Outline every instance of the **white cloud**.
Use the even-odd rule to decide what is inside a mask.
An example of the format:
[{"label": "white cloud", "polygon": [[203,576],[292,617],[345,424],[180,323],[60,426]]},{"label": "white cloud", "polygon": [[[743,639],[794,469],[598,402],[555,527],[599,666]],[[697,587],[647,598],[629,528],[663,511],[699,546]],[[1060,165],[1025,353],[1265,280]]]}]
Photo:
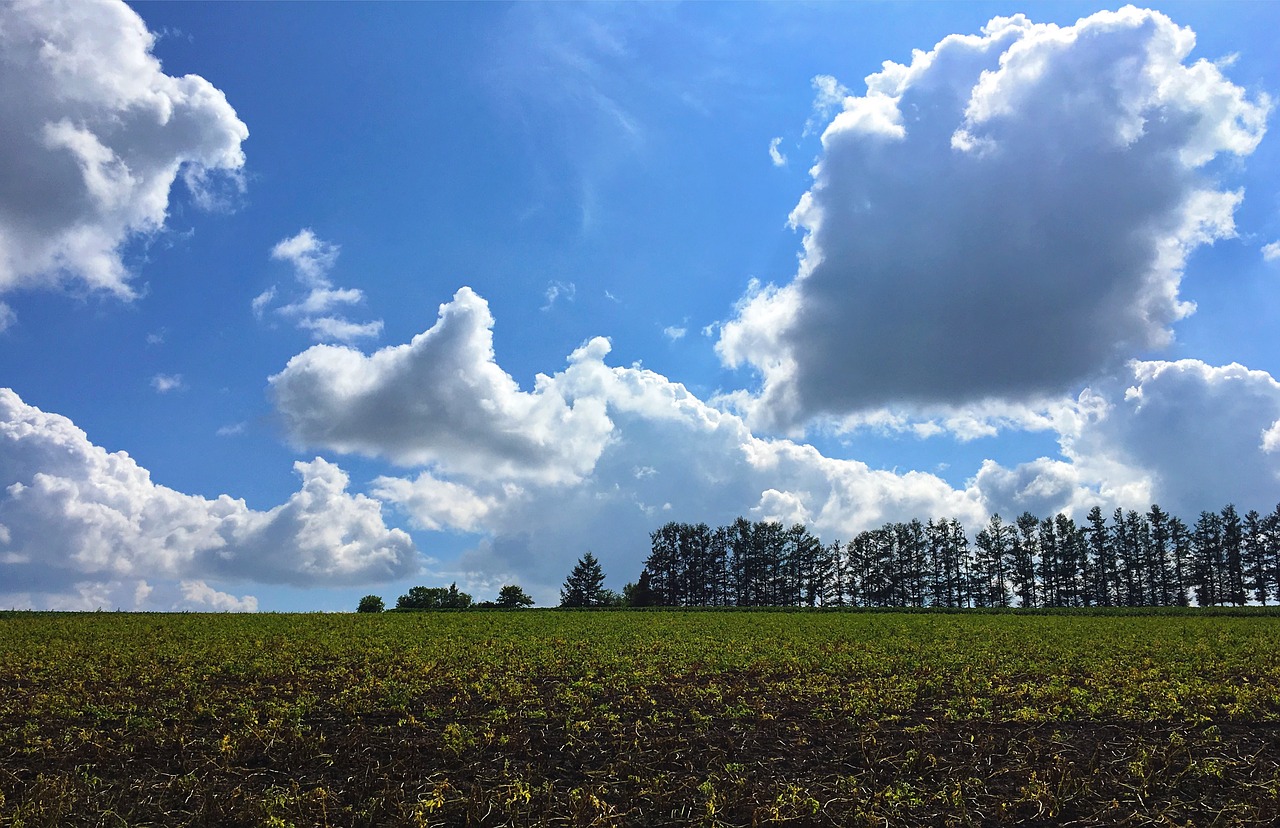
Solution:
[{"label": "white cloud", "polygon": [[686,335],[687,329],[682,326],[668,326],[663,329],[663,336],[673,342],[680,340]]},{"label": "white cloud", "polygon": [[274,300],[277,292],[276,286],[271,286],[253,299],[251,303],[251,307],[254,317],[258,319],[262,319],[267,309]]},{"label": "white cloud", "polygon": [[1280,451],[1280,418],[1273,423],[1263,432],[1262,439],[1262,447],[1265,452],[1270,453],[1275,453]]},{"label": "white cloud", "polygon": [[1261,251],[1264,260],[1268,262],[1280,261],[1280,241],[1276,241],[1263,246]]},{"label": "white cloud", "polygon": [[[310,333],[314,340],[324,342],[352,342],[359,339],[377,337],[382,333],[383,323],[380,319],[359,324],[332,312],[337,308],[363,303],[365,297],[361,290],[352,288],[335,288],[327,276],[338,260],[339,246],[318,238],[310,228],[304,228],[298,234],[280,241],[272,249],[270,258],[290,263],[300,287],[306,291],[293,301],[274,308],[274,314],[292,320],[297,327]],[[251,308],[255,317],[261,320],[277,297],[278,287],[273,285],[252,300]]]},{"label": "white cloud", "polygon": [[[486,302],[465,286],[440,311],[437,324],[407,345],[387,347],[367,356],[351,348],[319,345],[293,357],[283,371],[269,379],[271,391],[291,437],[300,444],[387,458],[400,465],[437,465],[442,471],[527,478],[553,482],[574,481],[591,468],[610,432],[609,422],[598,403],[570,404],[541,374],[527,393],[495,363],[492,342],[492,319]],[[602,346],[593,343],[571,356],[571,361],[584,358]]]},{"label": "white cloud", "polygon": [[992,507],[1007,513],[1026,508],[1041,514],[1066,508],[1079,513],[1092,504],[1142,509],[1156,501],[1166,510],[1191,521],[1203,510],[1217,510],[1230,501],[1242,510],[1270,511],[1280,497],[1280,457],[1271,452],[1280,438],[1280,384],[1267,373],[1233,364],[1217,367],[1195,360],[1131,362],[1124,377],[1103,381],[1082,395],[1075,420],[1065,417],[1057,421],[1063,460],[1043,458],[1007,470],[988,460],[978,474],[976,484]]},{"label": "white cloud", "polygon": [[781,167],[786,166],[788,160],[785,154],[779,151],[779,146],[782,141],[782,137],[774,137],[769,144],[768,151],[772,164],[776,167]]},{"label": "white cloud", "polygon": [[176,609],[187,607],[205,608],[213,611],[236,612],[257,612],[258,604],[256,597],[249,595],[239,599],[228,593],[218,591],[207,585],[203,580],[181,581],[180,588],[185,603],[174,607]]},{"label": "white cloud", "polygon": [[239,422],[219,427],[216,431],[216,435],[224,437],[237,436],[244,434],[247,430],[247,423],[243,422]]},{"label": "white cloud", "polygon": [[576,292],[576,285],[571,282],[567,282],[554,281],[549,283],[545,293],[545,303],[540,310],[547,311],[554,307],[557,301],[562,297],[567,301],[571,302],[574,300]]},{"label": "white cloud", "polygon": [[16,314],[7,303],[0,302],[0,333],[2,333],[10,327],[16,322]]},{"label": "white cloud", "polygon": [[150,383],[152,387],[157,393],[164,394],[173,391],[185,390],[185,385],[181,374],[156,374],[151,379]]},{"label": "white cloud", "polygon": [[270,254],[272,259],[288,262],[294,269],[300,281],[309,287],[329,288],[327,274],[335,264],[340,251],[340,246],[318,239],[310,228],[304,228],[294,236],[282,240],[273,247]]},{"label": "white cloud", "polygon": [[[480,530],[495,504],[493,499],[480,496],[468,486],[438,479],[428,472],[422,472],[414,480],[385,476],[374,481],[372,492],[381,499],[395,503],[407,513],[415,526],[428,530],[448,529],[469,532]],[[521,489],[509,484],[503,494],[508,497],[517,496]]]},{"label": "white cloud", "polygon": [[154,38],[138,15],[118,0],[22,1],[0,5],[0,120],[0,260],[0,292],[29,287],[81,286],[131,299],[135,294],[120,249],[130,238],[157,232],[164,224],[172,185],[181,173],[196,205],[212,203],[211,193],[224,184],[238,190],[244,157],[240,146],[249,133],[221,92],[199,75],[167,76],[151,52]]},{"label": "white cloud", "polygon": [[932,474],[877,471],[858,461],[827,459],[811,447],[753,437],[741,419],[705,404],[678,384],[643,368],[606,366],[609,342],[595,338],[572,353],[563,371],[536,379],[533,392],[523,392],[495,362],[491,342],[492,318],[482,298],[464,287],[442,308],[438,323],[409,344],[387,348],[367,356],[346,348],[314,347],[295,358],[271,382],[278,408],[292,435],[304,444],[386,457],[406,466],[424,465],[430,469],[403,477],[385,476],[376,480],[372,492],[407,513],[420,528],[481,533],[485,540],[461,564],[479,579],[512,573],[548,600],[575,558],[591,548],[621,577],[634,578],[647,551],[648,533],[668,519],[728,522],[740,514],[772,513],[774,503],[792,502],[832,539],[889,519],[946,514],[974,520],[982,512],[975,492],[957,491]]},{"label": "white cloud", "polygon": [[375,338],[381,334],[383,327],[382,319],[366,323],[355,323],[341,317],[325,316],[327,317],[305,318],[299,322],[299,327],[310,332],[314,340],[321,341],[351,342],[358,339]]},{"label": "white cloud", "polygon": [[792,213],[792,222],[806,231],[802,261],[794,281],[781,287],[752,284],[723,329],[716,349],[727,366],[751,365],[763,379],[759,398],[738,400],[763,425],[788,428],[813,418],[891,405],[964,405],[986,399],[1017,401],[1059,394],[1133,355],[1168,343],[1172,323],[1194,310],[1177,296],[1183,267],[1191,249],[1234,234],[1233,213],[1243,195],[1214,182],[1206,164],[1219,154],[1250,154],[1264,133],[1269,100],[1250,100],[1209,61],[1186,62],[1195,37],[1159,13],[1128,8],[1090,16],[1069,27],[1032,24],[1021,16],[994,19],[980,36],[950,36],[905,66],[887,61],[860,96],[846,95],[833,80],[817,82],[820,110],[839,101],[841,109],[827,127],[813,185]]},{"label": "white cloud", "polygon": [[127,605],[137,579],[179,581],[225,580],[304,585],[369,583],[404,577],[418,570],[421,560],[407,534],[384,525],[379,502],[347,491],[348,478],[340,468],[321,459],[294,464],[303,484],[284,504],[266,512],[250,510],[243,501],[224,495],[212,500],[184,494],[151,481],[149,473],[123,452],[110,453],[95,445],[69,419],[28,406],[10,389],[0,389],[0,523],[6,530],[0,541],[0,581],[6,594],[44,595],[43,605],[88,583],[89,593],[113,596],[111,602]]},{"label": "white cloud", "polygon": [[1192,361],[1132,363],[1121,377],[1097,383],[1073,400],[1045,400],[1033,407],[988,404],[940,410],[929,420],[883,418],[884,433],[965,435],[985,430],[1037,430],[1058,434],[1062,453],[1007,468],[987,460],[958,488],[929,472],[874,469],[856,460],[829,458],[808,444],[755,436],[742,418],[698,399],[681,385],[639,366],[610,367],[608,341],[595,338],[574,352],[561,372],[539,376],[533,392],[522,392],[495,362],[491,345],[492,319],[483,300],[464,287],[442,309],[437,325],[411,342],[366,356],[348,349],[316,347],[298,356],[272,382],[280,411],[296,437],[333,449],[378,455],[427,470],[375,480],[373,494],[395,505],[423,529],[475,533],[482,539],[458,564],[460,579],[516,578],[542,600],[553,600],[557,586],[582,551],[593,549],[617,583],[636,577],[648,552],[648,534],[667,520],[726,524],[738,516],[806,521],[824,540],[845,539],[885,521],[954,516],[973,530],[992,512],[1049,515],[1063,509],[1081,518],[1090,506],[1145,508],[1153,501],[1186,518],[1233,501],[1243,508],[1268,509],[1266,494],[1276,491],[1280,459],[1263,451],[1269,432],[1280,432],[1280,386],[1267,374],[1234,366],[1216,368]]},{"label": "white cloud", "polygon": [[812,79],[811,84],[815,92],[815,98],[812,105],[813,114],[806,123],[804,132],[806,136],[818,131],[830,120],[832,113],[840,109],[846,99],[853,93],[837,81],[832,75],[819,75]]},{"label": "white cloud", "polygon": [[1231,501],[1243,509],[1271,510],[1280,498],[1280,457],[1265,452],[1266,433],[1280,417],[1280,385],[1270,374],[1235,364],[1212,366],[1197,360],[1132,362],[1131,379],[1122,394],[1113,392],[1112,406],[1103,417],[1084,420],[1079,435],[1065,443],[1064,450],[1086,468],[1096,457],[1129,465],[1150,475],[1153,490],[1165,508],[1193,518],[1202,509],[1216,509]]}]

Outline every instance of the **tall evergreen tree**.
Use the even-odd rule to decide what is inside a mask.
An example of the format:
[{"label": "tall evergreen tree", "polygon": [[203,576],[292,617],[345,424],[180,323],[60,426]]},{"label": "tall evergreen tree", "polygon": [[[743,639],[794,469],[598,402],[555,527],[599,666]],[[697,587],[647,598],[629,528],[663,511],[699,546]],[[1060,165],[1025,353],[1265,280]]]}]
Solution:
[{"label": "tall evergreen tree", "polygon": [[1115,588],[1117,580],[1115,550],[1101,508],[1095,505],[1087,514],[1088,527],[1087,531],[1089,552],[1093,560],[1094,579],[1091,588],[1093,592],[1095,605],[1103,607],[1118,606],[1117,594]]},{"label": "tall evergreen tree", "polygon": [[1063,558],[1066,551],[1059,535],[1057,519],[1060,515],[1052,518],[1046,518],[1039,524],[1037,542],[1039,589],[1038,598],[1041,606],[1052,607],[1068,605],[1066,580],[1068,561]]},{"label": "tall evergreen tree", "polygon": [[657,606],[679,606],[681,602],[683,578],[680,543],[681,525],[675,522],[670,522],[651,533],[651,553],[645,564],[645,569],[649,574],[649,583],[653,604]]},{"label": "tall evergreen tree", "polygon": [[1190,530],[1180,518],[1171,517],[1168,523],[1170,543],[1171,602],[1174,606],[1189,606],[1189,596],[1191,565],[1193,553],[1193,540]]},{"label": "tall evergreen tree", "polygon": [[601,565],[590,550],[580,558],[567,578],[561,590],[561,607],[593,607],[606,605],[610,596],[603,586],[605,578]]},{"label": "tall evergreen tree", "polygon": [[927,543],[924,523],[914,518],[908,522],[895,524],[896,539],[901,565],[899,569],[901,582],[901,595],[903,606],[922,607],[926,604],[925,574],[927,563]]},{"label": "tall evergreen tree", "polygon": [[847,602],[848,588],[847,584],[848,572],[848,563],[843,544],[837,540],[828,546],[826,553],[831,563],[831,574],[832,580],[828,600],[831,606],[845,606]]},{"label": "tall evergreen tree", "polygon": [[1246,589],[1253,599],[1263,606],[1267,605],[1270,592],[1270,580],[1268,567],[1267,544],[1267,533],[1264,520],[1257,510],[1250,510],[1244,517],[1244,540],[1243,545]]},{"label": "tall evergreen tree", "polygon": [[1170,565],[1171,551],[1170,544],[1169,515],[1153,503],[1147,515],[1147,521],[1150,528],[1150,563],[1152,575],[1148,603],[1154,605],[1169,606],[1173,601],[1172,573]]},{"label": "tall evergreen tree", "polygon": [[1229,504],[1221,511],[1223,552],[1226,568],[1225,593],[1224,597],[1227,602],[1236,606],[1243,606],[1247,600],[1244,573],[1244,526],[1234,506]]},{"label": "tall evergreen tree", "polygon": [[1077,526],[1073,520],[1062,512],[1054,517],[1054,523],[1059,565],[1058,590],[1058,601],[1061,606],[1077,607],[1094,605],[1094,598],[1090,584],[1094,581],[1088,551],[1088,544],[1085,530]]},{"label": "tall evergreen tree", "polygon": [[827,547],[802,524],[795,524],[791,530],[791,547],[795,560],[792,569],[796,582],[796,601],[801,605],[811,607],[826,605],[832,593],[834,564]]},{"label": "tall evergreen tree", "polygon": [[1224,571],[1222,519],[1219,514],[1203,510],[1193,529],[1193,565],[1192,582],[1198,606],[1211,606],[1220,604],[1223,600],[1222,580]]},{"label": "tall evergreen tree", "polygon": [[1129,510],[1125,515],[1126,536],[1128,552],[1126,571],[1127,588],[1130,593],[1126,601],[1129,606],[1144,606],[1149,604],[1150,586],[1152,579],[1152,563],[1150,529],[1146,517],[1135,510]]},{"label": "tall evergreen tree", "polygon": [[1046,595],[1051,591],[1055,574],[1052,570],[1056,563],[1050,560],[1047,564],[1040,546],[1040,520],[1028,511],[1017,517],[1011,560],[1011,578],[1014,593],[1018,599],[1020,607],[1029,608],[1038,606],[1037,568],[1040,572]]},{"label": "tall evergreen tree", "polygon": [[1266,548],[1263,553],[1267,560],[1268,581],[1273,589],[1277,603],[1280,603],[1280,503],[1274,510],[1263,519],[1263,527],[1266,540]]},{"label": "tall evergreen tree", "polygon": [[1014,530],[1000,518],[999,514],[993,514],[986,528],[979,531],[975,537],[975,572],[978,590],[975,595],[979,606],[992,607],[1010,607],[1010,597],[1008,589],[1008,565],[1012,551]]}]

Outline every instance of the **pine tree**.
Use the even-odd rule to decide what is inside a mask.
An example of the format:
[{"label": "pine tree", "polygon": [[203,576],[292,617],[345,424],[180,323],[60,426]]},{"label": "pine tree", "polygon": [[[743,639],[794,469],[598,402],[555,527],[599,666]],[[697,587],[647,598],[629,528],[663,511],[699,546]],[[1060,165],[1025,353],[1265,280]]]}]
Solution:
[{"label": "pine tree", "polygon": [[1199,606],[1213,606],[1222,602],[1223,552],[1222,521],[1220,516],[1213,512],[1203,511],[1195,524],[1193,538],[1193,572],[1191,582],[1195,589],[1196,601]]},{"label": "pine tree", "polygon": [[1267,564],[1267,535],[1263,518],[1256,510],[1250,510],[1246,515],[1244,521],[1244,561],[1246,582],[1245,587],[1259,604],[1266,607],[1270,590],[1270,582]]},{"label": "pine tree", "polygon": [[1010,607],[1010,598],[1008,590],[1008,565],[1013,549],[1014,530],[1009,524],[1005,524],[998,514],[993,514],[987,527],[977,533],[975,543],[977,549],[975,565],[978,586],[976,597],[982,607]]},{"label": "pine tree", "polygon": [[561,607],[592,607],[605,605],[607,596],[603,585],[605,577],[599,562],[589,550],[578,561],[562,587],[561,594]]},{"label": "pine tree", "polygon": [[[1011,560],[1011,577],[1014,593],[1019,598],[1019,607],[1030,608],[1038,606],[1037,573],[1037,552],[1039,554],[1041,578],[1045,590],[1044,599],[1047,606],[1057,597],[1054,589],[1056,560],[1042,549],[1039,532],[1040,520],[1028,511],[1017,517]],[[1047,524],[1052,531],[1052,522]]]},{"label": "pine tree", "polygon": [[1114,587],[1116,572],[1115,553],[1101,508],[1095,505],[1087,514],[1088,527],[1087,531],[1089,552],[1093,561],[1092,569],[1094,577],[1092,583],[1087,586],[1093,591],[1095,605],[1103,607],[1115,606],[1117,602]]},{"label": "pine tree", "polygon": [[1190,530],[1180,518],[1172,517],[1169,521],[1170,548],[1171,560],[1170,564],[1172,601],[1175,606],[1189,606],[1188,592],[1193,551],[1193,541]]},{"label": "pine tree", "polygon": [[1170,545],[1169,516],[1154,503],[1147,515],[1147,520],[1150,527],[1150,559],[1153,579],[1151,587],[1150,602],[1155,605],[1166,606],[1171,604],[1173,600],[1172,577],[1170,563]]},{"label": "pine tree", "polygon": [[1234,505],[1229,504],[1221,511],[1222,523],[1222,534],[1224,561],[1226,566],[1225,600],[1233,605],[1240,606],[1245,605],[1247,598],[1245,586],[1243,559],[1244,528]]}]

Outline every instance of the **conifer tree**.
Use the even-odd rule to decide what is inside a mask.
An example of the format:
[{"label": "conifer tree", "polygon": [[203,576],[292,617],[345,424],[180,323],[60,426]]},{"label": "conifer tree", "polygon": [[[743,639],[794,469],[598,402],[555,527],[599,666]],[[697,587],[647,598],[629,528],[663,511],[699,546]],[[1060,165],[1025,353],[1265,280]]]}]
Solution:
[{"label": "conifer tree", "polygon": [[606,605],[608,596],[603,586],[605,577],[599,562],[589,550],[578,561],[563,585],[561,592],[561,607],[592,607]]}]

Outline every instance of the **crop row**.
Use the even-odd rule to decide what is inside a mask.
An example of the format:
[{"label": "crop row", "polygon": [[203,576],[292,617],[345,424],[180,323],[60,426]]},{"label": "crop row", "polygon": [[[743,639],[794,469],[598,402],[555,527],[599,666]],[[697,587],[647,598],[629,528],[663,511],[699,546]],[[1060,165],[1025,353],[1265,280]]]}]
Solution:
[{"label": "crop row", "polygon": [[1263,825],[1280,813],[1280,621],[1265,617],[697,613],[520,612],[363,615],[0,615],[0,825],[76,825],[753,824],[791,820],[806,824],[975,825],[1043,818],[1055,824],[1194,824]]}]

